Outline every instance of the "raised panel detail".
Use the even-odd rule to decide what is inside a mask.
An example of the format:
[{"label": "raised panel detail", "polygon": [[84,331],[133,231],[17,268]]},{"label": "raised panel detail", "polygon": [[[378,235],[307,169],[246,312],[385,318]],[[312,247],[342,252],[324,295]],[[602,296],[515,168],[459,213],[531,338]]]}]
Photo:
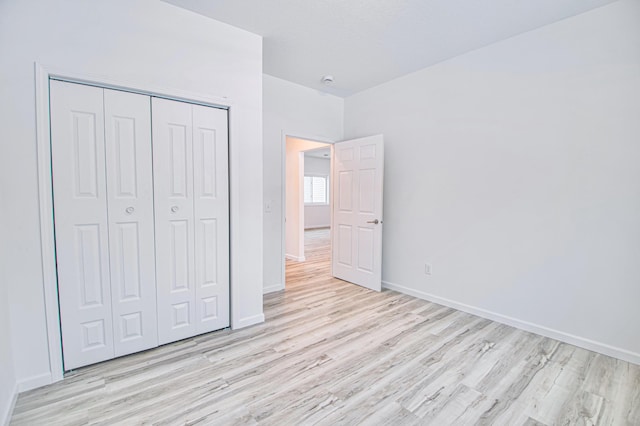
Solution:
[{"label": "raised panel detail", "polygon": [[137,223],[117,223],[117,240],[115,246],[115,256],[111,261],[115,263],[114,267],[115,273],[112,279],[120,281],[116,283],[112,283],[112,287],[118,287],[120,290],[120,301],[135,300],[141,297],[140,263],[139,238],[139,229]]},{"label": "raised panel detail", "polygon": [[181,291],[189,288],[189,250],[188,223],[186,220],[170,221],[171,234],[170,245],[170,269],[171,291]]},{"label": "raised panel detail", "polygon": [[170,153],[169,157],[170,169],[170,195],[173,197],[180,197],[182,198],[187,196],[187,149],[186,130],[185,126],[177,125],[169,125],[170,132],[169,141]]},{"label": "raised panel detail", "polygon": [[98,320],[96,321],[88,322],[81,324],[83,340],[82,345],[82,350],[89,350],[99,348],[105,346],[105,337],[104,320]]},{"label": "raised panel detail", "polygon": [[172,328],[184,327],[189,325],[189,302],[175,304],[171,307],[173,308]]},{"label": "raised panel detail", "polygon": [[218,301],[216,296],[202,299],[202,320],[210,320],[218,318]]},{"label": "raised panel detail", "polygon": [[340,211],[344,212],[348,212],[352,211],[352,195],[353,171],[341,171],[338,176],[338,193],[338,207]]},{"label": "raised panel detail", "polygon": [[202,259],[201,266],[203,271],[202,278],[203,282],[200,283],[203,287],[217,284],[217,219],[207,219],[201,221],[202,242],[203,246]]},{"label": "raised panel detail", "polygon": [[76,197],[87,198],[98,198],[97,150],[96,117],[94,113],[86,113],[74,111],[72,117],[73,132],[75,169],[74,177],[75,183]]},{"label": "raised panel detail", "polygon": [[354,149],[352,148],[346,148],[344,149],[338,149],[338,153],[337,158],[338,156],[338,161],[343,162],[352,161],[354,158]]},{"label": "raised panel detail", "polygon": [[374,213],[375,205],[375,169],[364,169],[360,170],[359,189],[358,188],[359,196],[359,205],[360,213]]},{"label": "raised panel detail", "polygon": [[133,118],[119,117],[113,117],[113,124],[114,128],[113,131],[116,154],[116,166],[115,171],[116,175],[117,187],[116,198],[135,198],[137,195],[136,144],[135,129],[135,121]]},{"label": "raised panel detail", "polygon": [[375,145],[366,145],[360,147],[360,160],[373,159],[375,159],[376,153],[376,149]]},{"label": "raised panel detail", "polygon": [[361,271],[370,273],[373,271],[374,259],[373,255],[374,239],[374,232],[372,228],[358,227],[358,248],[359,246],[358,255],[357,268]]},{"label": "raised panel detail", "polygon": [[338,228],[338,262],[343,265],[347,266],[351,266],[352,262],[352,227],[347,225],[343,225],[341,224]]},{"label": "raised panel detail", "polygon": [[137,312],[121,316],[121,332],[122,340],[125,341],[135,339],[142,337],[142,317],[141,312]]},{"label": "raised panel detail", "polygon": [[78,271],[80,293],[80,308],[92,307],[103,304],[102,295],[102,275],[101,254],[100,227],[97,223],[90,225],[79,225],[75,227],[75,233],[76,255]]},{"label": "raised panel detail", "polygon": [[202,182],[200,197],[215,198],[216,196],[216,135],[215,130],[207,129],[199,129],[199,133],[198,137],[202,166],[201,176]]}]

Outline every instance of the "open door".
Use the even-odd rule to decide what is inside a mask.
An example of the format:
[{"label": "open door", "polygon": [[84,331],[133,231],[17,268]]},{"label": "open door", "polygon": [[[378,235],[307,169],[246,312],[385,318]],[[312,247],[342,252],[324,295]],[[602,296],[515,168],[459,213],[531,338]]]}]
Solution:
[{"label": "open door", "polygon": [[381,291],[381,278],[383,186],[383,165],[384,161],[383,136],[378,135],[335,143],[333,151],[334,159],[332,176],[333,192],[332,249],[332,272],[334,277],[377,291]]}]

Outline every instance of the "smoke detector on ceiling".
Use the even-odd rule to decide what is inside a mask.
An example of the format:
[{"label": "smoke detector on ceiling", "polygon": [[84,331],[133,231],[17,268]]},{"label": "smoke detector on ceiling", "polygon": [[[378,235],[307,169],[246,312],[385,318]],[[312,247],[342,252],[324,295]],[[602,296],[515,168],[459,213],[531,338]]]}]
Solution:
[{"label": "smoke detector on ceiling", "polygon": [[335,78],[331,75],[326,75],[322,77],[321,82],[326,85],[333,83],[334,79]]}]

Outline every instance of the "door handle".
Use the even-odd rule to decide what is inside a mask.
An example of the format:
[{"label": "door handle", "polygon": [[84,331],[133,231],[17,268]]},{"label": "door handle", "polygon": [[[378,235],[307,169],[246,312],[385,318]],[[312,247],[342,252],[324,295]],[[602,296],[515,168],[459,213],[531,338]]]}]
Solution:
[{"label": "door handle", "polygon": [[376,219],[372,221],[368,221],[365,223],[369,223],[377,225],[377,224],[381,222],[377,219]]}]

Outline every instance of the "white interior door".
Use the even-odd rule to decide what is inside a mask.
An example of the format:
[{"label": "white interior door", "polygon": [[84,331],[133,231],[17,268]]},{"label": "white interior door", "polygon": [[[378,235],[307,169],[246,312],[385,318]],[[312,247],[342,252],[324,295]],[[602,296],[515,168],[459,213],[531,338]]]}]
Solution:
[{"label": "white interior door", "polygon": [[159,343],[163,344],[228,326],[229,322],[229,257],[228,236],[229,228],[228,207],[227,112],[222,110],[162,99],[153,98],[153,148],[155,200],[157,290]]},{"label": "white interior door", "polygon": [[195,280],[194,231],[193,164],[192,122],[191,108],[189,104],[162,99],[152,98],[153,124],[153,153],[156,248],[156,259],[158,326],[159,343],[163,344],[195,335]]},{"label": "white interior door", "polygon": [[229,327],[229,210],[228,181],[228,130],[227,111],[203,106],[192,105],[193,123],[193,131],[195,231],[195,265],[196,303],[195,307],[196,329],[198,334]]},{"label": "white interior door", "polygon": [[55,224],[58,283],[65,370],[109,359],[114,357],[110,280],[104,128],[103,89],[56,81],[50,81],[51,107],[52,167],[55,210]]},{"label": "white interior door", "polygon": [[104,90],[106,160],[111,286],[115,356],[128,354],[158,346],[156,311],[155,249],[153,203],[153,187],[151,137],[151,98],[148,96],[112,90]]},{"label": "white interior door", "polygon": [[383,174],[384,154],[383,135],[378,135],[336,143],[333,150],[334,159],[332,177],[333,186],[332,253],[332,269],[334,277],[377,291],[381,291],[382,237],[383,214]]}]

